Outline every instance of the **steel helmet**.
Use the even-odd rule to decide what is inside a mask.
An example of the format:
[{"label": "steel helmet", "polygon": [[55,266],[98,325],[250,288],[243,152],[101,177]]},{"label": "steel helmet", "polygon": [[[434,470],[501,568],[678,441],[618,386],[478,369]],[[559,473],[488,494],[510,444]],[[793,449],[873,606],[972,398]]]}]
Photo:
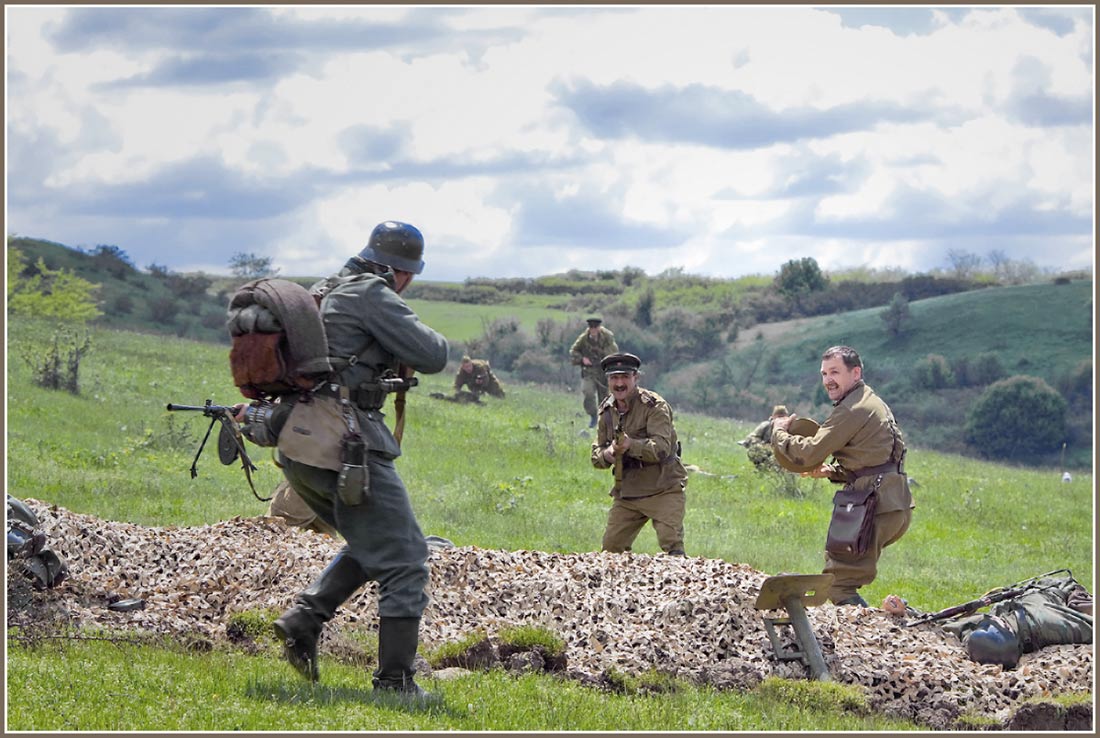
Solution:
[{"label": "steel helmet", "polygon": [[372,231],[368,243],[359,254],[362,258],[399,270],[420,274],[424,266],[423,256],[424,242],[421,232],[415,226],[395,221],[386,221],[377,225]]},{"label": "steel helmet", "polygon": [[1017,665],[1022,650],[1016,633],[993,618],[987,618],[980,623],[979,627],[970,632],[966,640],[967,651],[971,660],[984,664],[999,664],[1005,668],[1012,669]]}]

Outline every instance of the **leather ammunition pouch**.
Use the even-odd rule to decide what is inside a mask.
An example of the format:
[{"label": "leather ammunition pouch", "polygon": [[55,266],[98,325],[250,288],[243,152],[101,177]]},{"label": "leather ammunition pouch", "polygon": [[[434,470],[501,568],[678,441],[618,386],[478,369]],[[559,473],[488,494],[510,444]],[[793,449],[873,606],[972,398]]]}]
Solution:
[{"label": "leather ammunition pouch", "polygon": [[849,485],[842,488],[835,493],[833,501],[834,507],[827,534],[826,551],[832,554],[863,556],[868,550],[873,534],[874,519],[877,502],[877,492],[881,482],[881,473],[874,485],[867,489],[858,490]]}]

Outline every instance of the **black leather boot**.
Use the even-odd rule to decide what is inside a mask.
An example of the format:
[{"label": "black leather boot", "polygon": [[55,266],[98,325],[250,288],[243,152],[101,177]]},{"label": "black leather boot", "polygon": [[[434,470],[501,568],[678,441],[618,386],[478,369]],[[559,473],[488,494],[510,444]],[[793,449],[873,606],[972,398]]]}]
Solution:
[{"label": "black leather boot", "polygon": [[376,691],[385,691],[417,700],[430,700],[434,697],[414,682],[415,672],[413,666],[418,644],[420,618],[410,617],[401,618],[391,617],[381,617],[379,628],[379,641],[378,668],[373,674],[373,686]]},{"label": "black leather boot", "polygon": [[275,636],[282,642],[284,658],[304,677],[312,681],[318,681],[317,648],[324,623],[332,619],[338,607],[367,581],[367,575],[353,558],[341,552],[311,585],[301,592],[295,599],[295,604],[281,615],[274,623]]},{"label": "black leather boot", "polygon": [[840,606],[857,606],[865,608],[868,607],[868,603],[858,593],[850,597],[836,602],[835,605]]}]

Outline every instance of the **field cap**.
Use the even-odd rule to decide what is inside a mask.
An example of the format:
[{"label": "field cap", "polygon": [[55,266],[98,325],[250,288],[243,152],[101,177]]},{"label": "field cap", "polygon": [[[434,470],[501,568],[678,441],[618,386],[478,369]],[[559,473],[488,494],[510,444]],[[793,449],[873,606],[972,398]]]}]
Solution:
[{"label": "field cap", "polygon": [[601,367],[606,375],[610,375],[620,373],[636,373],[640,367],[641,362],[640,358],[632,354],[626,353],[619,353],[606,356],[601,360]]},{"label": "field cap", "polygon": [[591,316],[585,319],[589,326],[594,326],[602,324],[602,318],[595,316]]},{"label": "field cap", "polygon": [[784,405],[775,405],[771,413],[772,417],[781,417],[789,415],[788,408]]}]

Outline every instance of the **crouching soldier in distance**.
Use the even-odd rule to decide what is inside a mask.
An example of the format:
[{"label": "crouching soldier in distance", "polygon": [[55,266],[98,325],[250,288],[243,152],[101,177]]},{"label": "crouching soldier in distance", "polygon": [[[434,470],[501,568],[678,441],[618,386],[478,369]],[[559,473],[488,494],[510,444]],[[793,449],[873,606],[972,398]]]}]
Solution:
[{"label": "crouching soldier in distance", "polygon": [[498,379],[493,372],[488,361],[483,359],[472,359],[469,355],[464,355],[454,381],[454,388],[456,397],[466,386],[475,401],[479,400],[482,393],[486,393],[494,397],[504,399],[505,393]]},{"label": "crouching soldier in distance", "polygon": [[611,552],[629,552],[633,542],[646,522],[652,522],[661,549],[671,555],[685,556],[684,525],[687,473],[680,459],[680,450],[670,405],[656,393],[638,386],[639,357],[626,353],[617,353],[602,358],[601,367],[607,378],[610,394],[599,407],[599,422],[596,442],[592,444],[591,461],[595,469],[614,469],[614,483],[610,493],[614,501],[610,510],[602,544],[603,550]]}]

